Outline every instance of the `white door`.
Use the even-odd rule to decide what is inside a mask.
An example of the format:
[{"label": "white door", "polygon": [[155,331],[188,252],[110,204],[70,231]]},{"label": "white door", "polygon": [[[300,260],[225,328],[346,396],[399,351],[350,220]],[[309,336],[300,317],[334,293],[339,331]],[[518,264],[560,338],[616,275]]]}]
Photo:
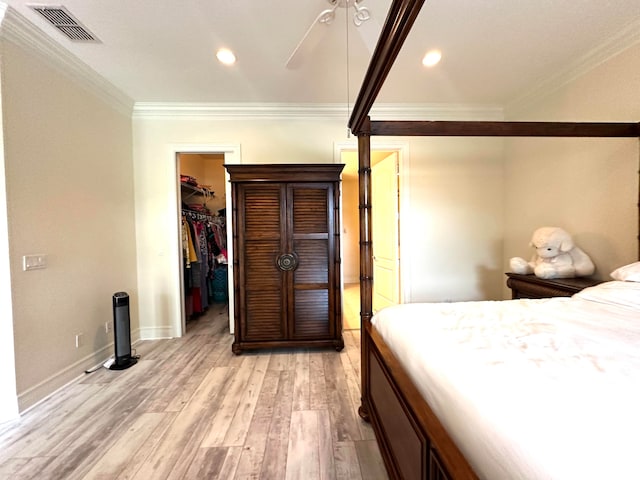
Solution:
[{"label": "white door", "polygon": [[400,303],[399,255],[398,176],[398,153],[394,152],[382,160],[372,165],[372,229],[373,251],[373,309],[374,313],[387,306]]}]

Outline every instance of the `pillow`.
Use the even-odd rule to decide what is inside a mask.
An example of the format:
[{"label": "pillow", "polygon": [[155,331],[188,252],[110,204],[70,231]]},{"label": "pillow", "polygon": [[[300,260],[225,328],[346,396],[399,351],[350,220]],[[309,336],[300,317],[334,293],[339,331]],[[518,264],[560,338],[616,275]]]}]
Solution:
[{"label": "pillow", "polygon": [[623,281],[640,282],[640,261],[631,264],[620,267],[612,272],[610,275],[614,280]]},{"label": "pillow", "polygon": [[613,305],[619,305],[634,308],[640,310],[640,283],[621,281],[610,281],[599,284],[595,286],[586,288],[579,292],[573,295],[573,298],[578,298],[591,301]]}]

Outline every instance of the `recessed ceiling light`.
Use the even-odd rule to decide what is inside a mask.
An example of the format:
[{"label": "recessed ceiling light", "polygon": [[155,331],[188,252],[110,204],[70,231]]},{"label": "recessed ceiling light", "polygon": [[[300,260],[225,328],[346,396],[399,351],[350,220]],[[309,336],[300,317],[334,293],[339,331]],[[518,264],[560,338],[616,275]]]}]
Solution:
[{"label": "recessed ceiling light", "polygon": [[226,65],[230,65],[235,63],[236,59],[236,58],[232,51],[228,49],[224,48],[222,48],[217,51],[216,56],[220,62]]},{"label": "recessed ceiling light", "polygon": [[440,51],[438,50],[432,50],[428,52],[427,52],[422,61],[422,64],[427,67],[431,67],[437,64],[438,64],[441,59],[442,55]]}]

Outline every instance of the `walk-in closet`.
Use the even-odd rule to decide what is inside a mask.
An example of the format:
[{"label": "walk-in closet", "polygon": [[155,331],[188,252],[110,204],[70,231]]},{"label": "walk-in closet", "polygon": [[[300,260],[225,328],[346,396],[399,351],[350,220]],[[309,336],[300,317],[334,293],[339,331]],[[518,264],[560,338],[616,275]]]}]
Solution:
[{"label": "walk-in closet", "polygon": [[228,303],[228,259],[226,227],[224,154],[180,153],[178,157],[178,171],[180,186],[182,259],[184,310],[186,322],[200,317],[213,307]]}]

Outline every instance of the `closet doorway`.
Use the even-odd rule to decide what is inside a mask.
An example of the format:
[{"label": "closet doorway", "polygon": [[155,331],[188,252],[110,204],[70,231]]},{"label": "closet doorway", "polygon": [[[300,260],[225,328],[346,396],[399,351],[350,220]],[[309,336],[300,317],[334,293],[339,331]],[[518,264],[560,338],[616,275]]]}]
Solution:
[{"label": "closet doorway", "polygon": [[229,250],[227,246],[227,217],[225,153],[188,153],[182,152],[177,154],[177,169],[179,188],[181,253],[180,257],[182,314],[183,334],[191,327],[201,322],[194,322],[198,319],[206,319],[211,316],[229,315]]}]

